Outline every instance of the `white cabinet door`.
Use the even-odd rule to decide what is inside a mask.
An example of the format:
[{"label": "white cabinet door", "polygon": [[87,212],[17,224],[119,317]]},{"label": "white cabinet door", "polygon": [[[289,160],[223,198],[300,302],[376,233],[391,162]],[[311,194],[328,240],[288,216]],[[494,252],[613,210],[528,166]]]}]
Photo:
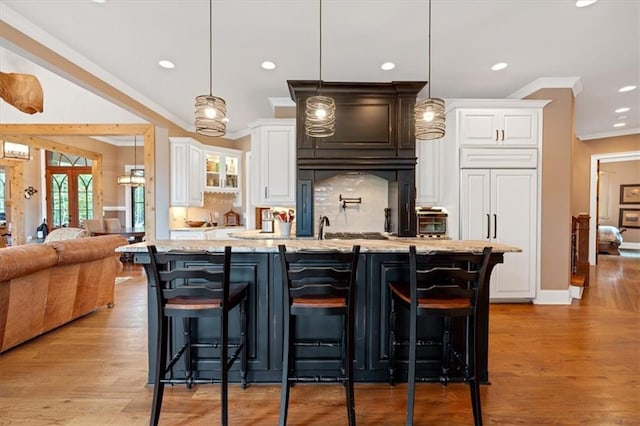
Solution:
[{"label": "white cabinet door", "polygon": [[462,169],[461,174],[461,238],[466,239],[493,241],[522,248],[522,252],[505,254],[504,263],[497,265],[492,274],[490,293],[491,299],[519,299],[535,297],[537,270],[537,252],[536,248],[537,222],[537,192],[536,171],[531,169],[477,169]]},{"label": "white cabinet door", "polygon": [[502,144],[510,146],[537,146],[539,141],[538,129],[539,127],[538,110],[525,108],[515,108],[511,109],[460,109],[459,114],[460,145],[491,145]]},{"label": "white cabinet door", "polygon": [[234,150],[232,152],[210,151],[204,151],[203,154],[205,166],[204,177],[204,190],[208,192],[240,192],[241,164],[241,153]]},{"label": "white cabinet door", "polygon": [[282,124],[267,124],[256,127],[252,133],[252,159],[255,166],[252,174],[254,181],[252,185],[252,201],[254,205],[267,206],[295,206],[296,162],[295,127],[291,119]]},{"label": "white cabinet door", "polygon": [[189,181],[188,176],[185,172],[185,168],[189,160],[189,156],[188,143],[184,142],[175,142],[171,141],[170,162],[170,167],[171,171],[170,182],[170,201],[172,206],[189,206]]},{"label": "white cabinet door", "polygon": [[416,205],[426,205],[431,206],[440,204],[440,190],[441,168],[442,161],[441,152],[441,146],[442,140],[416,140],[416,147],[417,162],[416,169]]},{"label": "white cabinet door", "polygon": [[204,200],[203,194],[204,178],[204,162],[202,152],[197,148],[195,146],[189,145],[189,166],[188,170],[189,182],[189,206],[203,206]]},{"label": "white cabinet door", "polygon": [[189,230],[170,230],[170,240],[205,240],[205,231]]}]

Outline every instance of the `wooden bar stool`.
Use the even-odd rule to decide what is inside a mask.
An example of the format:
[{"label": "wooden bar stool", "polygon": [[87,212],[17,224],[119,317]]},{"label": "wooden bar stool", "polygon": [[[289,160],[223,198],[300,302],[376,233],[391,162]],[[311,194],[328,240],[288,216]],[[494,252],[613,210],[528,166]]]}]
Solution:
[{"label": "wooden bar stool", "polygon": [[[231,259],[231,247],[225,247],[224,253],[172,251],[159,253],[154,245],[147,247],[150,255],[152,276],[148,282],[155,288],[157,314],[156,365],[154,376],[154,392],[150,425],[157,425],[159,420],[165,384],[186,384],[187,388],[199,383],[221,383],[221,425],[228,425],[227,407],[228,403],[228,373],[235,361],[240,357],[240,374],[242,387],[246,388],[247,352],[247,318],[248,283],[230,283]],[[217,338],[199,342],[193,335],[198,321],[210,320],[218,317]],[[236,307],[240,310],[239,336],[233,343],[229,341],[229,311]],[[172,328],[174,320],[183,319],[184,342],[177,349],[178,342],[173,342]],[[204,377],[203,370],[193,366],[204,362],[220,364],[218,377]],[[174,378],[174,367],[182,357],[184,361],[184,377]],[[204,358],[198,351],[216,350],[220,356]],[[168,351],[173,354],[168,361]]]},{"label": "wooden bar stool", "polygon": [[[283,358],[280,415],[279,425],[286,426],[291,383],[297,382],[339,382],[345,386],[347,405],[348,425],[356,425],[353,374],[355,311],[355,285],[360,246],[353,246],[352,252],[324,251],[310,251],[286,252],[285,245],[279,245],[279,251],[283,281],[283,307],[284,311],[283,328]],[[341,371],[337,377],[317,376],[296,376],[296,348],[303,346],[309,347],[336,346],[341,347]],[[343,317],[342,339],[338,341],[328,341],[321,338],[302,339],[296,336],[296,322],[311,315],[330,316],[338,315]]]},{"label": "wooden bar stool", "polygon": [[[415,386],[416,380],[427,381],[439,381],[445,386],[450,380],[451,363],[458,363],[463,373],[463,380],[469,384],[474,421],[475,425],[482,425],[482,420],[479,383],[476,371],[478,356],[476,349],[476,337],[478,333],[478,322],[476,318],[476,309],[478,297],[482,290],[491,252],[491,247],[485,247],[482,253],[455,253],[447,262],[447,255],[435,253],[425,254],[417,254],[416,247],[412,245],[409,251],[409,263],[410,271],[409,282],[389,282],[392,302],[392,311],[390,317],[390,353],[390,364],[395,361],[395,347],[399,345],[394,328],[395,304],[398,303],[409,308],[409,349],[408,372],[408,394],[406,418],[406,425],[413,425]],[[443,331],[441,344],[441,373],[439,377],[416,377],[416,355],[418,343],[417,334],[418,316],[439,317],[443,318]],[[464,348],[457,349],[451,342],[452,318],[465,318],[465,334]],[[390,372],[396,368],[390,365]],[[431,342],[420,342],[426,344],[434,344]]]}]

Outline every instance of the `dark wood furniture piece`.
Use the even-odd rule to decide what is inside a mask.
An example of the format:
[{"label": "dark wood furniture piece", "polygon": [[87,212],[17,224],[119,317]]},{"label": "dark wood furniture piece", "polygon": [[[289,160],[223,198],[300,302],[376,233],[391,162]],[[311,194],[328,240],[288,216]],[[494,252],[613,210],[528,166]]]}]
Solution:
[{"label": "dark wood furniture piece", "polygon": [[[325,251],[300,251],[287,254],[285,245],[278,245],[283,284],[283,355],[281,399],[279,425],[286,426],[291,383],[297,382],[338,382],[345,385],[348,425],[355,425],[355,408],[353,364],[355,339],[354,333],[355,315],[355,294],[356,278],[360,247],[354,245],[351,252]],[[297,354],[307,350],[319,349],[321,354],[328,354],[323,348],[340,348],[340,362],[336,369],[341,372],[336,376],[327,376],[321,371],[312,376],[300,376],[296,367]],[[305,330],[305,321],[308,316],[332,317],[337,315],[342,323],[334,325],[331,318],[324,318],[325,328],[316,328],[312,336],[308,335],[301,336],[300,330]],[[328,328],[341,331],[341,335],[338,340],[330,338],[324,331]]]},{"label": "dark wood furniture piece", "polygon": [[[482,425],[482,420],[478,372],[479,356],[477,341],[480,331],[480,320],[477,315],[480,295],[484,286],[492,248],[486,247],[481,254],[475,253],[459,254],[454,261],[438,253],[417,254],[416,248],[413,244],[409,249],[409,282],[389,282],[391,295],[390,336],[390,379],[393,384],[393,376],[395,347],[402,343],[396,339],[395,326],[395,305],[400,304],[409,308],[408,393],[406,425],[413,425],[415,386],[416,380],[427,381],[440,381],[444,386],[449,382],[451,372],[455,371],[462,374],[463,380],[469,384],[475,425]],[[431,346],[435,344],[441,349],[441,370],[439,376],[416,377],[417,346]],[[417,320],[421,315],[433,320],[442,320],[443,325],[441,337],[437,342],[421,339],[418,343]],[[454,318],[461,318],[465,321],[461,325],[465,339],[457,344],[452,337]]]},{"label": "dark wood furniture piece", "polygon": [[135,243],[143,241],[145,236],[145,232],[144,228],[123,228],[119,229],[110,230],[92,231],[91,234],[95,236],[102,235],[121,235],[128,239],[130,243]]},{"label": "dark wood furniture piece", "polygon": [[[232,245],[234,250],[231,267],[231,280],[249,283],[248,334],[248,364],[247,381],[253,383],[276,383],[281,381],[283,338],[282,276],[277,246],[270,241],[262,243],[258,241],[248,249],[244,241],[181,241],[176,244],[167,240],[166,244],[157,243],[159,251],[187,247],[194,249],[206,248],[211,251],[222,251],[225,245]],[[355,333],[357,337],[354,358],[354,374],[356,382],[385,382],[389,380],[388,328],[389,324],[389,301],[388,281],[409,280],[408,242],[397,249],[389,248],[383,251],[368,248],[360,253],[355,300]],[[478,342],[480,357],[478,372],[483,383],[489,382],[488,347],[489,305],[489,280],[491,269],[505,260],[503,252],[493,251],[485,285],[482,290],[478,311],[480,330]],[[145,266],[149,284],[148,304],[149,326],[149,383],[154,383],[154,367],[156,363],[155,338],[156,297],[153,285],[154,280],[146,247],[126,245],[119,250],[134,252],[134,261]],[[299,368],[308,371],[333,370],[339,360],[309,354]],[[451,259],[456,259],[457,250],[447,251],[440,246],[447,241],[412,239],[407,241],[415,244],[419,250],[438,250]],[[420,362],[418,368],[421,375],[438,375],[440,370],[440,352],[431,354],[432,359]],[[396,361],[396,376],[398,381],[406,381],[407,363],[404,349],[399,349]],[[324,318],[309,317],[310,325],[301,331],[302,336],[314,336],[318,329],[326,329]],[[426,326],[424,332],[436,336],[441,334],[441,324],[432,323]],[[352,248],[353,242],[332,240],[331,247],[343,245],[346,251]],[[406,314],[401,311],[396,318],[400,327],[408,323]],[[240,378],[235,366],[230,373],[230,382],[239,382]],[[238,325],[232,320],[229,325],[231,334],[238,332]],[[206,337],[207,329],[200,327],[193,332]],[[325,330],[338,338],[341,334],[336,330]],[[174,330],[175,338],[180,340],[181,330]],[[287,244],[288,251],[294,251],[291,244]],[[182,365],[176,365],[178,371]]]},{"label": "dark wood furniture piece", "polygon": [[[298,236],[314,236],[314,187],[316,182],[345,173],[360,172],[373,174],[388,181],[389,189],[389,225],[392,231],[403,237],[414,237],[416,233],[415,194],[415,173],[416,161],[413,111],[417,95],[427,82],[401,82],[379,83],[349,82],[322,82],[322,94],[333,98],[336,104],[335,135],[325,138],[314,138],[306,135],[304,122],[306,99],[317,94],[319,81],[297,80],[288,80],[291,97],[296,103],[297,182],[296,197],[296,232]],[[384,213],[382,207],[379,213],[382,221]]]},{"label": "dark wood furniture piece", "polygon": [[[153,274],[152,286],[156,297],[156,316],[152,319],[156,328],[156,335],[150,337],[155,343],[156,359],[154,377],[154,392],[150,424],[157,425],[159,420],[165,384],[185,383],[189,388],[198,383],[221,383],[221,425],[228,425],[228,373],[235,361],[240,357],[240,376],[242,387],[246,388],[247,354],[247,311],[248,283],[230,283],[231,247],[226,246],[223,253],[172,251],[161,253],[152,244],[148,249],[151,267],[146,270]],[[237,341],[231,343],[229,339],[229,312],[238,306],[239,310],[240,332]],[[219,377],[205,377],[206,367],[202,368],[205,360],[209,369],[215,362],[219,367]],[[174,367],[181,357],[184,361],[184,377],[176,377]],[[208,320],[205,336],[198,334],[198,322]],[[180,334],[173,331],[178,320],[183,321]],[[217,330],[217,336],[209,339],[211,330]],[[209,355],[218,352],[218,357]],[[173,355],[168,359],[168,351]],[[229,349],[233,350],[229,357]]]}]

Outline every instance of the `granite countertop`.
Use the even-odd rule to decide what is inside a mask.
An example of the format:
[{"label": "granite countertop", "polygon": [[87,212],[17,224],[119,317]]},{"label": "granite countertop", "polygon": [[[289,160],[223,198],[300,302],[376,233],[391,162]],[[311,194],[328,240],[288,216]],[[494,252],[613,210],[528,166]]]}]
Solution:
[{"label": "granite countertop", "polygon": [[117,247],[116,251],[136,253],[145,252],[148,245],[156,245],[159,251],[176,250],[206,250],[216,252],[223,251],[225,246],[230,245],[234,252],[257,253],[277,253],[279,244],[285,244],[288,251],[311,250],[331,250],[348,251],[356,244],[361,246],[361,252],[388,253],[408,252],[409,245],[416,245],[418,252],[442,251],[447,252],[481,251],[486,246],[491,246],[495,252],[502,253],[523,251],[517,247],[483,241],[459,240],[434,240],[419,238],[390,237],[388,240],[342,239],[319,240],[310,238],[296,238],[292,236],[288,239],[266,238],[262,239],[194,240],[165,240],[149,241]]},{"label": "granite countertop", "polygon": [[171,228],[170,231],[206,231],[224,229],[238,228],[239,229],[246,229],[242,226],[209,226],[193,227],[185,226],[183,227],[179,227]]}]

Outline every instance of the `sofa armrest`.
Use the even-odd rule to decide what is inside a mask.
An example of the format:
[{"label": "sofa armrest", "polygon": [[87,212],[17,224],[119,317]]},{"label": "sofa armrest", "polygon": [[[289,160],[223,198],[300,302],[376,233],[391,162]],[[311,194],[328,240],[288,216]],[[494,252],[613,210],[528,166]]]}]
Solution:
[{"label": "sofa armrest", "polygon": [[90,261],[112,256],[120,257],[120,254],[115,252],[115,248],[124,245],[128,244],[127,239],[120,235],[108,235],[104,236],[99,236],[60,241],[55,241],[44,244],[51,246],[57,253],[59,265]]},{"label": "sofa armrest", "polygon": [[11,279],[49,268],[57,264],[58,260],[58,256],[55,250],[46,245],[34,244],[23,245],[4,248],[0,250],[0,282],[12,280]]}]

